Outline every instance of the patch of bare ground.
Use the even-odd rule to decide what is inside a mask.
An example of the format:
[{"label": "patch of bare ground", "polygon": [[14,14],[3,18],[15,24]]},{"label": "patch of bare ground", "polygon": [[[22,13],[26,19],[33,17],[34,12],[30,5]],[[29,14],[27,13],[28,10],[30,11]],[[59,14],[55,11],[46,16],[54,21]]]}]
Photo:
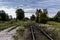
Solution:
[{"label": "patch of bare ground", "polygon": [[24,40],[22,36],[19,35],[21,34],[16,33],[15,36],[13,36],[15,40]]},{"label": "patch of bare ground", "polygon": [[26,29],[24,33],[24,39],[27,40],[32,40],[31,35],[30,29]]},{"label": "patch of bare ground", "polygon": [[[14,37],[15,40],[33,40],[31,39],[31,33],[29,29],[25,29],[25,31],[23,33],[22,32],[21,33],[17,32]],[[21,34],[22,33],[22,34]]]}]

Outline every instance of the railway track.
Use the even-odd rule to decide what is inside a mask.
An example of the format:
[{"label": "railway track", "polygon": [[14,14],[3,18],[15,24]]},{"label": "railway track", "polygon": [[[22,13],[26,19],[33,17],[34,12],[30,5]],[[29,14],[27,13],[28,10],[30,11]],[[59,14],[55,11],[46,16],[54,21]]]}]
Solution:
[{"label": "railway track", "polygon": [[53,40],[53,38],[52,38],[44,31],[42,29],[35,26],[31,26],[30,28],[31,32],[31,36],[32,40]]}]

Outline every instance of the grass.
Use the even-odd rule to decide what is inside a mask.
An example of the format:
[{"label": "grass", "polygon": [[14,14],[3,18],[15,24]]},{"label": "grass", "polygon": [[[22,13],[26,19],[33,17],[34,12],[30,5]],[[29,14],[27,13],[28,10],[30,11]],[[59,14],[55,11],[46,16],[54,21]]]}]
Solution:
[{"label": "grass", "polygon": [[60,23],[58,22],[49,21],[48,24],[52,25],[56,28],[60,28]]},{"label": "grass", "polygon": [[1,22],[0,25],[0,31],[1,31],[10,27],[14,26],[19,25],[18,22],[14,22],[14,20],[12,24],[11,21],[7,21],[5,22]]},{"label": "grass", "polygon": [[[24,40],[26,39],[24,38],[26,30],[30,28],[31,25],[36,25],[34,21],[18,21],[19,26],[20,24],[19,28],[16,33],[17,36],[15,36],[14,35],[15,40],[16,40],[20,39],[21,40],[21,39]],[[17,39],[15,38],[17,37]]]},{"label": "grass", "polygon": [[21,27],[17,30],[17,34],[18,32],[20,36],[23,36],[25,29],[23,26],[19,26]]},{"label": "grass", "polygon": [[39,25],[42,26],[43,29],[55,40],[60,40],[60,23],[59,22],[49,21],[48,20],[47,24],[42,24],[45,26]]},{"label": "grass", "polygon": [[[31,28],[28,26],[34,25],[39,26],[40,25],[40,28],[42,28],[55,40],[60,40],[60,23],[58,22],[48,21],[47,24],[43,24],[38,24],[33,21],[27,21],[29,22],[25,21],[17,21],[17,23],[12,25],[20,25],[18,30],[17,31],[16,36],[14,36],[16,40],[19,39],[20,39],[22,38],[23,40],[23,36],[26,29]],[[41,26],[42,26],[43,27],[41,27]],[[19,37],[19,35],[20,35],[20,36]]]},{"label": "grass", "polygon": [[25,32],[25,27],[21,25],[20,27],[19,25],[19,29],[17,31],[15,36],[13,36],[15,40],[23,40],[24,30]]},{"label": "grass", "polygon": [[[1,31],[10,27],[14,26],[19,25],[19,29],[17,30],[17,34],[20,34],[18,35],[23,36],[23,34],[26,28],[24,27],[26,23],[27,25],[29,22],[27,24],[27,21],[19,21],[15,22],[17,21],[10,22],[12,21],[7,21],[5,22],[0,22],[1,26],[0,24],[0,31]],[[15,36],[13,37],[17,40],[19,38]]]}]

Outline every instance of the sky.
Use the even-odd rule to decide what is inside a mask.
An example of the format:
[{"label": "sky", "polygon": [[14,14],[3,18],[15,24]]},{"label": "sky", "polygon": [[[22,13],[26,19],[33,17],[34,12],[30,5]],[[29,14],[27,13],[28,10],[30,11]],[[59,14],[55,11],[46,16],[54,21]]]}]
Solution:
[{"label": "sky", "polygon": [[50,17],[54,17],[59,10],[60,12],[60,0],[0,0],[0,10],[5,10],[6,13],[13,16],[13,18],[16,17],[16,12],[15,14],[16,9],[20,8],[24,9],[24,11],[28,13],[25,13],[25,18],[26,17],[30,17],[33,13],[34,14],[37,8],[40,9],[47,9],[48,11],[48,16]]}]

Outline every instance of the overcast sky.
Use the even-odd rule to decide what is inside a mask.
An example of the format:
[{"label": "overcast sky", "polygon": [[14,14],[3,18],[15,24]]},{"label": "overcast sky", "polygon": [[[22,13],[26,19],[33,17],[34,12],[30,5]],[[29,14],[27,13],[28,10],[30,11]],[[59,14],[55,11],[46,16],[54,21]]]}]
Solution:
[{"label": "overcast sky", "polygon": [[[38,8],[43,9],[47,8],[48,12],[48,16],[50,17],[54,17],[52,16],[56,15],[57,12],[60,11],[60,0],[0,0],[0,10],[5,10],[7,14],[8,12],[9,15],[13,15],[11,16],[16,17],[16,13],[15,12],[17,8],[21,8],[24,9],[25,12],[29,12],[30,13],[25,13],[26,17],[28,17],[32,15],[33,14],[34,14],[35,10]],[[31,13],[32,11],[33,13]]]}]

